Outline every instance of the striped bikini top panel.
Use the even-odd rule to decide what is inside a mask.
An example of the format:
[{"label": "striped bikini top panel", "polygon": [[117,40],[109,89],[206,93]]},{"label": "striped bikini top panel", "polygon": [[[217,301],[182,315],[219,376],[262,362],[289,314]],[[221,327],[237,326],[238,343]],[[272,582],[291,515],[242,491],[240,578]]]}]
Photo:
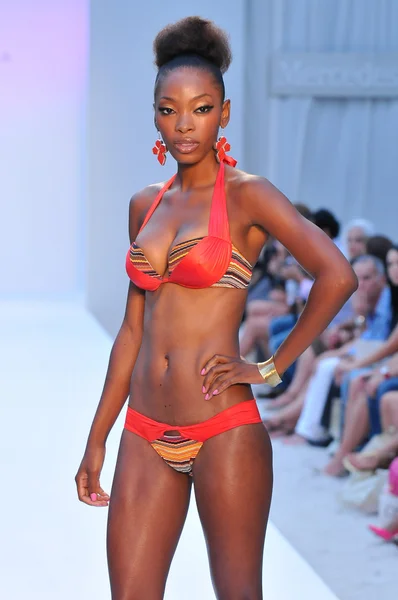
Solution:
[{"label": "striped bikini top panel", "polygon": [[[209,232],[207,236],[191,239],[178,244],[172,248],[168,260],[168,273],[162,276],[153,267],[146,257],[143,251],[136,242],[132,242],[126,257],[126,269],[130,278],[137,286],[149,291],[155,291],[164,283],[169,282],[191,288],[221,287],[243,289],[249,285],[251,279],[253,267],[232,243],[230,238],[224,186],[224,165],[221,163],[213,195],[209,224]],[[172,184],[173,177],[161,191],[148,213],[140,230],[145,226],[160,201],[162,194]]]},{"label": "striped bikini top panel", "polygon": [[[244,289],[249,285],[252,275],[252,265],[248,262],[234,245],[232,245],[232,253],[230,262],[226,271],[219,281],[209,287],[227,287],[239,289]],[[176,267],[180,262],[200,240],[205,238],[200,237],[177,244],[170,253],[168,277],[170,277]],[[130,249],[130,260],[141,272],[151,277],[163,279],[151,266],[145,257],[143,252],[134,242]]]}]

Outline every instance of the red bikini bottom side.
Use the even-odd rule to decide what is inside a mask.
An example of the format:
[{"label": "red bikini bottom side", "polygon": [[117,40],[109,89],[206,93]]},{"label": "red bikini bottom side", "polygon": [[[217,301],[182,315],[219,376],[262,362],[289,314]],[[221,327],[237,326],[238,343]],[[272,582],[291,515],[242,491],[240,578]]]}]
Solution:
[{"label": "red bikini bottom side", "polygon": [[166,431],[178,431],[181,436],[194,440],[203,442],[212,437],[241,425],[258,423],[262,422],[255,399],[247,401],[243,401],[222,411],[210,418],[200,423],[192,425],[184,426],[172,425],[154,420],[128,407],[125,422],[125,428],[149,441],[153,441],[162,437]]}]

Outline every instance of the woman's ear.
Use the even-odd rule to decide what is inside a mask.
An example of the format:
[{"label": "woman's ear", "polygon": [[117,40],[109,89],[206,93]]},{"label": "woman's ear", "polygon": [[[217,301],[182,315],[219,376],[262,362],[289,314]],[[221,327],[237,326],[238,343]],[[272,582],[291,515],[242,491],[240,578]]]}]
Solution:
[{"label": "woman's ear", "polygon": [[157,131],[158,131],[158,127],[156,121],[156,111],[155,113],[156,109],[155,102],[153,104],[154,115],[153,116],[154,121],[154,125]]},{"label": "woman's ear", "polygon": [[226,99],[223,104],[220,122],[220,128],[224,128],[228,125],[230,118],[231,103],[229,99]]}]

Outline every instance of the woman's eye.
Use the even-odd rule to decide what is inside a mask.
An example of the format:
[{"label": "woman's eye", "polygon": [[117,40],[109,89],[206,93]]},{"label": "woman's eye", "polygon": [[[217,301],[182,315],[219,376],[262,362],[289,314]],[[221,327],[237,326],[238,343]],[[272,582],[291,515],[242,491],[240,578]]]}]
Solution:
[{"label": "woman's eye", "polygon": [[213,107],[214,106],[209,105],[205,105],[197,108],[195,112],[199,112],[201,114],[209,112]]},{"label": "woman's eye", "polygon": [[173,109],[172,109],[168,107],[159,107],[158,109],[161,114],[168,115],[173,113],[174,112]]}]

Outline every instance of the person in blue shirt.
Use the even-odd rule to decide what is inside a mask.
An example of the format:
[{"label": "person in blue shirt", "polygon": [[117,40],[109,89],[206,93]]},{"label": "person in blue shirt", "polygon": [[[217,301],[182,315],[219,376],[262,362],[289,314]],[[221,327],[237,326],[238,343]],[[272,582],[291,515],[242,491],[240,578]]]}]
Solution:
[{"label": "person in blue shirt", "polygon": [[[359,282],[359,289],[367,298],[369,309],[365,329],[361,335],[360,343],[354,341],[336,351],[326,353],[325,358],[321,355],[311,379],[305,395],[304,405],[295,429],[296,434],[294,441],[306,440],[313,443],[323,443],[329,439],[329,432],[322,423],[322,418],[335,372],[341,360],[348,357],[354,358],[358,350],[365,351],[367,342],[384,341],[388,336],[390,331],[391,317],[391,298],[389,288],[386,284],[384,265],[380,259],[370,255],[365,255],[357,258],[353,265]],[[361,371],[354,370],[346,373],[342,381],[341,392],[343,412],[351,380],[357,377]],[[370,343],[368,347],[373,349],[374,345]]]}]

